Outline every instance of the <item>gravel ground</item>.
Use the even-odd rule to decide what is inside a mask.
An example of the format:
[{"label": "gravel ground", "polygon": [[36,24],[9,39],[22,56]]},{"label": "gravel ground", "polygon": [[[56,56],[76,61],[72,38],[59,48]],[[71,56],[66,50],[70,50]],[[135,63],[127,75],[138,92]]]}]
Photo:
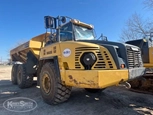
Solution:
[{"label": "gravel ground", "polygon": [[[41,97],[39,87],[35,85],[33,85],[33,87],[26,89],[21,89],[16,85],[12,85],[11,80],[10,82],[11,72],[11,66],[0,66],[0,114],[3,115],[16,115],[20,114],[25,115],[73,115],[153,115],[153,96],[148,94],[143,94],[129,91],[123,87],[112,87],[105,89],[102,93],[98,94],[92,94],[87,92],[83,89],[73,88],[72,93],[70,98],[67,102],[57,105],[49,105],[43,102],[42,98]],[[29,112],[12,112],[7,110],[3,107],[3,103],[8,99],[16,97],[26,97],[32,99],[37,102],[37,107],[33,110]],[[95,98],[97,98],[100,100],[95,100]]]}]

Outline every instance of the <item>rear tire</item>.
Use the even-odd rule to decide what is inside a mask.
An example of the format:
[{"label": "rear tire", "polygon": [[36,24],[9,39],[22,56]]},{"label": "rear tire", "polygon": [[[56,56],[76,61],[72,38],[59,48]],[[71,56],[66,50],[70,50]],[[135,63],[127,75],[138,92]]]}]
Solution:
[{"label": "rear tire", "polygon": [[98,93],[99,91],[99,93],[103,91],[105,88],[103,89],[97,89],[89,88],[85,88],[86,91],[90,93]]},{"label": "rear tire", "polygon": [[15,64],[12,66],[11,77],[12,84],[17,85],[17,73],[18,65],[20,64]]},{"label": "rear tire", "polygon": [[20,89],[21,88],[27,88],[32,86],[33,82],[33,76],[27,75],[25,66],[26,65],[22,64],[18,66],[17,77],[17,83]]},{"label": "rear tire", "polygon": [[62,84],[59,76],[57,76],[57,72],[55,68],[53,63],[49,63],[49,62],[45,64],[42,68],[40,75],[40,88],[42,97],[45,102],[49,104],[56,104],[61,103],[67,100],[70,96],[72,87],[66,86]]}]

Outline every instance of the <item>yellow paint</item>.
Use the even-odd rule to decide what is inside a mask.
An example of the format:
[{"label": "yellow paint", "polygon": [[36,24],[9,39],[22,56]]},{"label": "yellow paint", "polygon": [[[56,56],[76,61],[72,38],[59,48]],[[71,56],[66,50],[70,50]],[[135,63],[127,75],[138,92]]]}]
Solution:
[{"label": "yellow paint", "polygon": [[44,33],[32,38],[31,40],[34,41],[43,42],[46,36],[47,37],[51,34],[48,32],[46,33]]},{"label": "yellow paint", "polygon": [[[108,67],[105,69],[117,69],[116,65],[113,58],[112,57],[110,53],[105,47],[101,46],[100,49],[100,51],[102,55],[104,58],[104,62],[106,63],[106,67]],[[109,63],[111,60],[111,63],[113,67],[114,68],[110,68]],[[106,55],[104,54],[108,54],[109,58],[109,60],[104,56]],[[105,53],[105,52],[106,52],[107,53]]]},{"label": "yellow paint", "polygon": [[[13,49],[11,55],[16,54],[14,53],[22,52],[21,58],[22,57],[25,61],[26,59],[26,55],[28,51],[32,51],[35,56],[40,60],[51,59],[55,56],[59,57],[58,58],[58,63],[61,77],[61,81],[65,84],[71,86],[86,88],[104,88],[108,86],[117,85],[121,80],[126,81],[128,78],[128,70],[117,70],[114,60],[110,53],[105,47],[95,44],[91,43],[79,42],[69,41],[53,43],[49,45],[45,46],[44,45],[44,39],[46,35],[47,34],[42,34],[33,38],[28,42],[20,46],[15,49]],[[91,69],[93,70],[84,70],[84,68],[80,61],[80,59],[83,53],[85,53],[86,52],[91,52],[95,54],[97,57],[97,52],[98,52],[102,55],[103,59],[101,60],[106,64],[105,68],[94,68],[98,62],[98,59],[95,63]],[[69,49],[70,51],[70,55],[66,56],[63,53],[65,49]],[[76,68],[76,63],[80,65],[80,68]],[[79,53],[80,52],[77,59],[76,53]],[[110,64],[111,65],[113,66],[111,68]],[[28,47],[24,46],[28,45]],[[48,32],[47,35],[49,35]]]},{"label": "yellow paint", "polygon": [[40,50],[42,45],[45,45],[41,43],[43,43],[43,42],[45,38],[46,35],[46,37],[49,36],[50,33],[46,33],[42,34],[32,38],[32,39],[25,43],[20,45],[21,46],[19,46],[15,48],[10,51],[10,55],[18,54],[20,51],[23,55],[21,55],[19,56],[25,60],[26,59],[26,55],[23,54],[24,52],[27,53],[28,51],[32,51],[34,55],[38,58],[39,58],[39,56]]},{"label": "yellow paint", "polygon": [[128,77],[129,75],[128,69],[124,70],[110,70],[100,71],[98,72],[99,80],[99,86],[104,87],[115,85],[118,85],[119,82],[123,80],[124,81],[126,81],[130,78]]},{"label": "yellow paint", "polygon": [[[65,73],[65,80],[64,80],[66,85],[71,86],[83,88],[103,88],[114,85],[118,85],[119,82],[123,80],[124,81],[128,80],[128,70],[83,70],[85,71],[81,70],[66,70]],[[64,75],[64,71],[63,74],[61,75]]]},{"label": "yellow paint", "polygon": [[[72,69],[76,69],[75,66],[75,48],[82,47],[95,47],[99,48],[99,45],[89,43],[81,42],[68,41],[66,42],[54,43],[45,47],[41,49],[40,56],[40,60],[44,59],[48,59],[54,56],[58,56],[59,57],[60,55],[61,59],[61,63],[67,63],[69,68]],[[63,55],[63,51],[66,49],[68,49],[66,48],[70,49],[71,53],[70,56],[66,57]],[[45,53],[51,51],[52,51],[54,46],[55,48],[56,46],[56,53],[48,54]],[[84,69],[84,68],[81,64],[81,68],[79,69]],[[88,51],[82,51],[82,53],[86,52]],[[94,52],[96,51],[92,51],[92,50],[89,52]]]},{"label": "yellow paint", "polygon": [[144,63],[144,67],[149,68],[153,68],[153,47],[150,47],[149,50],[149,63]]},{"label": "yellow paint", "polygon": [[149,60],[150,64],[153,64],[153,47],[150,47],[149,50]]},{"label": "yellow paint", "polygon": [[[59,43],[54,43],[52,44],[51,44],[47,46],[42,48],[40,54],[40,60],[45,59],[49,59],[55,56],[61,56],[61,52],[60,48]],[[56,50],[55,51],[55,49],[56,49]]]},{"label": "yellow paint", "polygon": [[144,67],[149,68],[153,68],[153,64],[148,63],[144,63]]},{"label": "yellow paint", "polygon": [[30,48],[40,49],[41,47],[41,42],[37,41],[30,40],[29,47]]}]

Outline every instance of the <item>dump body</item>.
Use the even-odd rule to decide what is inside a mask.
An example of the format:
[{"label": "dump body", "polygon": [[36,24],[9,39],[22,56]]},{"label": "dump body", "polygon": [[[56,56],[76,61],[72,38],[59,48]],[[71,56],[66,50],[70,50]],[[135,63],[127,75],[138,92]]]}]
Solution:
[{"label": "dump body", "polygon": [[36,58],[39,59],[39,56],[41,48],[43,45],[43,41],[44,43],[45,36],[49,36],[50,33],[45,33],[40,35],[39,35],[35,37],[34,37],[27,42],[26,42],[15,48],[10,51],[10,56],[11,54],[12,61],[17,61],[25,63],[27,59],[27,54],[30,50]]}]

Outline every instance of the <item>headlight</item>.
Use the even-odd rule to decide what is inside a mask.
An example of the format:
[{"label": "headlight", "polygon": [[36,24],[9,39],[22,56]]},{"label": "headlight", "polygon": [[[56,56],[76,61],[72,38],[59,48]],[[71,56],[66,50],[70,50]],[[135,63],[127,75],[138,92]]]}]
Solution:
[{"label": "headlight", "polygon": [[96,61],[97,59],[94,53],[90,52],[86,52],[88,53],[84,53],[81,57],[80,60],[82,64],[85,68],[85,69],[89,69],[87,70],[91,69],[91,68]]}]

